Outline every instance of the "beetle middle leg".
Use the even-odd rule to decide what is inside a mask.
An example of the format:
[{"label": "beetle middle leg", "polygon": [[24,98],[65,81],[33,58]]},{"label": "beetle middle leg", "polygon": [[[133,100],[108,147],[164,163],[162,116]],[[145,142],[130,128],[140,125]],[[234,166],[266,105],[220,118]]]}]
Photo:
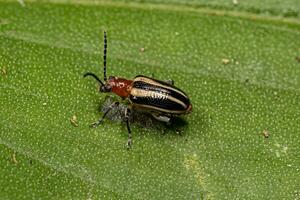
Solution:
[{"label": "beetle middle leg", "polygon": [[125,111],[125,120],[127,127],[128,133],[127,148],[130,148],[132,143],[132,139],[131,130],[129,125],[129,121],[131,113],[131,108],[129,107],[127,107]]},{"label": "beetle middle leg", "polygon": [[101,118],[97,121],[90,125],[90,127],[95,128],[100,125],[106,116],[112,109],[113,108],[119,106],[119,102],[113,102],[108,108],[107,110]]}]

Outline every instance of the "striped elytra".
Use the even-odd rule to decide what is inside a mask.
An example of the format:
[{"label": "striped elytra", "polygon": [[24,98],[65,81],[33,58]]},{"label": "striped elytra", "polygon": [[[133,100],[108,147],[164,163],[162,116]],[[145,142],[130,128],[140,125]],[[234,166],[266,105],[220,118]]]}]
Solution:
[{"label": "striped elytra", "polygon": [[191,111],[191,107],[190,100],[184,92],[178,88],[172,85],[165,82],[144,76],[136,76],[132,83],[132,85],[129,98],[133,105],[140,108],[159,112],[169,114],[183,114],[187,113]]}]

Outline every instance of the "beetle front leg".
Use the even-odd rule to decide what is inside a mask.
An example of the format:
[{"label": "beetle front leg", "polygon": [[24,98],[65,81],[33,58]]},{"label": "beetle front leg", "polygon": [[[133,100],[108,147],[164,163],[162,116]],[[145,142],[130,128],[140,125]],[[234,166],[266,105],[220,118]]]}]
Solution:
[{"label": "beetle front leg", "polygon": [[129,125],[129,121],[131,113],[131,108],[129,107],[127,107],[125,111],[125,119],[127,127],[128,133],[127,148],[130,148],[132,143],[132,139],[131,130]]},{"label": "beetle front leg", "polygon": [[100,125],[106,116],[112,109],[113,108],[119,105],[119,102],[115,102],[113,103],[112,103],[102,117],[97,121],[90,125],[90,127],[95,128]]}]

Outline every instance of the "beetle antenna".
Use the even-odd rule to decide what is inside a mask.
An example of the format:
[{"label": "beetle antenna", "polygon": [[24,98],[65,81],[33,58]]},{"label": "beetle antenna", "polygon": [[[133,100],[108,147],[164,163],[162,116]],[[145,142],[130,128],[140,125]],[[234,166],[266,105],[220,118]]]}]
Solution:
[{"label": "beetle antenna", "polygon": [[88,72],[84,74],[84,77],[88,76],[92,76],[93,77],[103,86],[105,86],[101,80],[93,73],[89,72]]},{"label": "beetle antenna", "polygon": [[104,31],[104,51],[103,60],[104,64],[103,62],[104,66],[104,81],[106,82],[107,81],[106,72],[106,59],[107,55],[106,57],[107,49],[107,40],[106,31]]}]

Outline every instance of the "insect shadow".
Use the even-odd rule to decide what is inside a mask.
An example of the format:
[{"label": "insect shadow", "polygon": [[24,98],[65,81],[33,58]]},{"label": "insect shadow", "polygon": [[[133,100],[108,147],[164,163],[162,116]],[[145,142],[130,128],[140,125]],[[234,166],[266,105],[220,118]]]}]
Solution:
[{"label": "insect shadow", "polygon": [[[187,127],[188,123],[187,121],[180,117],[175,117],[171,118],[171,122],[167,124],[167,123],[156,120],[150,113],[144,112],[137,110],[133,110],[129,120],[132,125],[135,125],[146,129],[155,130],[155,132],[159,132],[162,134],[171,134],[181,136],[183,136],[185,131],[183,130]],[[125,111],[128,106],[128,105],[121,103],[119,105],[111,109],[111,110],[107,115],[106,117],[110,120],[116,122],[125,122]],[[100,107],[99,105],[99,110],[103,113],[105,113],[109,108],[111,104],[116,101],[111,97],[110,95],[106,96],[103,103],[102,102]]]}]

